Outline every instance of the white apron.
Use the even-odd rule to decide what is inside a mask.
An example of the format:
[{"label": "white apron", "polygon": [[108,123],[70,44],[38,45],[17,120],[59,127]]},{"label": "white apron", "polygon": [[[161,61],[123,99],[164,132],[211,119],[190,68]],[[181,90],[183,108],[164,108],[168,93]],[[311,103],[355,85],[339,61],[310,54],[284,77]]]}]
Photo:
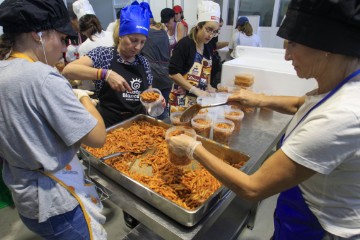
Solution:
[{"label": "white apron", "polygon": [[92,180],[86,178],[81,164],[77,157],[75,158],[63,169],[55,173],[44,172],[44,174],[48,176],[68,190],[76,199],[78,201],[83,212],[87,223],[91,240],[100,240],[107,239],[107,234],[105,230],[101,224],[104,224],[106,219],[104,215],[100,214],[103,207],[98,195],[96,191],[95,185],[90,181]]}]

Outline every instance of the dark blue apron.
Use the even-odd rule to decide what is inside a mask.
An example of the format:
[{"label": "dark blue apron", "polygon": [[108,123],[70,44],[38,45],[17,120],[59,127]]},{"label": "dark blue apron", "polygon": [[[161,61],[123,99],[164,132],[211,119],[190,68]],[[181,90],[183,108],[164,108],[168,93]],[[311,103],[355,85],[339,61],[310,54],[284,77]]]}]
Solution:
[{"label": "dark blue apron", "polygon": [[145,68],[142,64],[134,65],[130,65],[117,62],[117,52],[114,48],[113,54],[113,58],[110,65],[109,69],[111,69],[120,75],[125,79],[132,89],[132,92],[124,91],[126,92],[118,92],[112,89],[108,83],[105,83],[99,94],[99,102],[98,109],[100,113],[104,120],[106,127],[111,126],[138,114],[146,114],[145,110],[140,101],[140,94],[149,87],[148,85]]},{"label": "dark blue apron", "polygon": [[[274,227],[275,229],[273,239],[276,240],[285,240],[289,239],[294,240],[319,240],[323,239],[325,232],[315,215],[311,211],[306,203],[299,186],[294,187],[281,193],[280,193],[274,215]],[[323,103],[333,95],[346,83],[351,79],[360,74],[360,69],[351,74],[343,80],[321,100],[309,110],[289,133],[288,137],[294,130],[309,114],[312,111]],[[283,136],[281,143],[282,144],[287,137]]]}]

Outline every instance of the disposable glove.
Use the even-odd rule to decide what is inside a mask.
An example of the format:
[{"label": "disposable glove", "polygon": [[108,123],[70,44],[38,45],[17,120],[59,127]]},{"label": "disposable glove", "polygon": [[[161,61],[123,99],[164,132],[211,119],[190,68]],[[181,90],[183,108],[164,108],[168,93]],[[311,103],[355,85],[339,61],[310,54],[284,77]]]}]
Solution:
[{"label": "disposable glove", "polygon": [[209,85],[206,90],[206,92],[211,93],[215,93],[216,91],[216,89]]},{"label": "disposable glove", "polygon": [[98,106],[97,105],[99,102],[99,100],[97,99],[91,99],[91,103],[92,102],[94,106]]},{"label": "disposable glove", "polygon": [[197,96],[198,97],[202,96],[206,96],[210,95],[209,93],[198,88],[194,86],[190,88],[189,92]]},{"label": "disposable glove", "polygon": [[201,144],[201,142],[185,134],[181,134],[181,135],[171,137],[168,141],[168,144],[170,151],[179,156],[183,156],[186,154],[190,159],[194,159],[194,158],[193,154],[197,146]]},{"label": "disposable glove", "polygon": [[79,100],[83,97],[93,95],[94,93],[94,92],[86,90],[78,89],[73,89],[73,91],[75,95],[78,99]]}]

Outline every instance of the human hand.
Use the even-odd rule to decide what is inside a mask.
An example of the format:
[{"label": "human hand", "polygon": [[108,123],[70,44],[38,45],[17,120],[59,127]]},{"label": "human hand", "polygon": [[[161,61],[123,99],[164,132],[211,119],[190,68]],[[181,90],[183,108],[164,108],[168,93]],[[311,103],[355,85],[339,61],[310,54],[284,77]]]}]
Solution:
[{"label": "human hand", "polygon": [[161,94],[161,98],[162,106],[164,109],[166,107],[166,103],[165,99]]},{"label": "human hand", "polygon": [[204,96],[208,96],[211,94],[198,88],[194,86],[190,88],[189,92],[197,96],[198,97]]},{"label": "human hand", "polygon": [[228,102],[229,104],[240,105],[246,107],[256,107],[260,105],[262,98],[266,95],[262,94],[255,93],[249,90],[241,89],[240,90],[228,97]]},{"label": "human hand", "polygon": [[94,94],[94,92],[86,90],[78,89],[73,89],[73,91],[75,95],[78,99],[79,100],[83,97],[88,97]]},{"label": "human hand", "polygon": [[127,90],[130,92],[132,92],[132,89],[127,82],[122,76],[117,73],[113,71],[111,71],[107,79],[107,82],[113,90],[117,91],[124,92]]},{"label": "human hand", "polygon": [[206,92],[211,93],[215,93],[216,91],[217,90],[210,85],[209,84],[206,90]]},{"label": "human hand", "polygon": [[176,93],[178,95],[185,95],[186,93],[186,91],[183,87],[179,86],[178,87],[178,88],[173,90],[175,94]]},{"label": "human hand", "polygon": [[183,156],[185,152],[189,159],[194,159],[193,154],[197,146],[201,144],[201,142],[185,134],[181,134],[181,135],[174,136],[168,139],[168,144],[170,151],[172,151],[175,155],[182,156]]},{"label": "human hand", "polygon": [[99,102],[99,100],[97,99],[92,99],[91,97],[91,100],[92,104],[96,107]]}]

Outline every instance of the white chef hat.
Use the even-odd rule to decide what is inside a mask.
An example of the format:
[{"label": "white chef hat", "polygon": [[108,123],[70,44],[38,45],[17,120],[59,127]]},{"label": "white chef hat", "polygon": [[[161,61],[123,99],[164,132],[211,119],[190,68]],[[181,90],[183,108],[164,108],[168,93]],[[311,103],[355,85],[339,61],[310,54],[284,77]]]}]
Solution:
[{"label": "white chef hat", "polygon": [[90,4],[88,0],[77,0],[72,4],[73,10],[76,15],[78,20],[80,20],[81,17],[87,14],[91,14],[96,15],[91,4]]},{"label": "white chef hat", "polygon": [[220,5],[212,1],[201,1],[198,6],[198,22],[214,21],[219,23],[220,21]]}]

